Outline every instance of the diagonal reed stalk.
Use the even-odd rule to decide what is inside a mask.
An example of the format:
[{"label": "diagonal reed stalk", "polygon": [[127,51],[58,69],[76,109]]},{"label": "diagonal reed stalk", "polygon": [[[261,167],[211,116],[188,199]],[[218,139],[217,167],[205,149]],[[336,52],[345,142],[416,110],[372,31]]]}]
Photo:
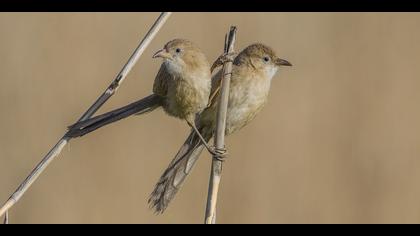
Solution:
[{"label": "diagonal reed stalk", "polygon": [[[224,143],[225,135],[226,117],[228,105],[229,91],[232,67],[232,61],[227,61],[223,66],[223,73],[221,81],[220,100],[218,107],[216,130],[215,139],[214,141],[216,150],[218,149],[222,149],[225,147]],[[222,161],[217,156],[213,156],[211,172],[209,186],[206,210],[205,220],[205,224],[216,224],[216,209],[219,186],[221,178],[222,168]],[[230,54],[234,52],[234,45],[236,37],[236,26],[231,26],[228,37],[225,37],[225,41],[224,54]]]},{"label": "diagonal reed stalk", "polygon": [[[152,40],[171,14],[170,12],[162,12],[145,36],[122,69],[105,91],[87,111],[82,116],[78,121],[83,121],[93,116],[99,108],[103,106],[109,98],[113,96],[138,60]],[[70,138],[64,135],[33,170],[6,202],[0,209],[0,217],[4,214],[6,214],[4,223],[8,223],[8,211],[24,194],[53,160],[58,156],[65,145],[69,142]]]}]

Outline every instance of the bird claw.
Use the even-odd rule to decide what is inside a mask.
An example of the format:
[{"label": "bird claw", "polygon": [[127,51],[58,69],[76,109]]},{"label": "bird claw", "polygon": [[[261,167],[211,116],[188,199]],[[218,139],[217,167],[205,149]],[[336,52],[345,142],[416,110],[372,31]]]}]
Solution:
[{"label": "bird claw", "polygon": [[211,150],[208,151],[214,156],[212,157],[221,162],[225,161],[228,156],[228,153],[226,148],[225,147],[221,148],[217,148],[213,146],[212,145]]},{"label": "bird claw", "polygon": [[211,68],[211,73],[218,67],[223,65],[228,62],[233,62],[235,57],[236,57],[236,53],[224,53],[216,59],[216,60],[213,64]]}]

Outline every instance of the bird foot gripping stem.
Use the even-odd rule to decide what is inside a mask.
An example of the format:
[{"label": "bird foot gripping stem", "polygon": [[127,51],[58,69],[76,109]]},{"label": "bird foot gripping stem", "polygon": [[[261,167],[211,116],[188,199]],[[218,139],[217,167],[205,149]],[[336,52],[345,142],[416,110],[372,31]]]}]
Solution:
[{"label": "bird foot gripping stem", "polygon": [[212,145],[212,149],[211,153],[213,156],[213,158],[219,161],[223,162],[227,159],[228,155],[228,152],[226,148],[225,147],[221,148],[217,148],[213,146]]},{"label": "bird foot gripping stem", "polygon": [[211,73],[217,68],[224,65],[225,63],[229,62],[233,62],[235,57],[236,57],[236,53],[223,53],[222,55],[218,57],[211,67]]}]

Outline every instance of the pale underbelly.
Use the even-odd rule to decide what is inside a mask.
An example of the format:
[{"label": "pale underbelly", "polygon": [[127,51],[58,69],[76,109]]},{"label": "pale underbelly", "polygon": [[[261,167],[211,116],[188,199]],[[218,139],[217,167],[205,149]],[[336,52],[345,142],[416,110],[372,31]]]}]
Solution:
[{"label": "pale underbelly", "polygon": [[245,126],[254,119],[259,112],[262,108],[264,104],[265,103],[262,103],[258,104],[254,104],[254,105],[250,107],[240,108],[242,107],[232,109],[228,111],[226,122],[226,134],[228,135],[233,133]]}]

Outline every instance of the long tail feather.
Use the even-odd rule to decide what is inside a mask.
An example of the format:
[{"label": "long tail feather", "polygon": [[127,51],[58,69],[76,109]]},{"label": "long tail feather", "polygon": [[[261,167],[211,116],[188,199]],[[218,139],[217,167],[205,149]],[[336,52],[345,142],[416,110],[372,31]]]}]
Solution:
[{"label": "long tail feather", "polygon": [[106,125],[117,121],[130,116],[134,114],[143,114],[152,111],[158,107],[162,105],[162,98],[157,95],[153,94],[136,102],[135,102],[123,107],[106,113],[89,119],[84,121],[79,122],[70,126],[66,136],[71,138],[78,137],[85,135],[97,129]]},{"label": "long tail feather", "polygon": [[[199,138],[193,130],[187,139],[160,178],[148,201],[150,207],[154,209],[156,213],[163,213],[177,192],[184,182],[186,177],[191,171],[194,165],[198,159],[204,147]],[[202,129],[199,128],[201,134],[208,143],[212,136],[212,132],[206,132]]]}]

